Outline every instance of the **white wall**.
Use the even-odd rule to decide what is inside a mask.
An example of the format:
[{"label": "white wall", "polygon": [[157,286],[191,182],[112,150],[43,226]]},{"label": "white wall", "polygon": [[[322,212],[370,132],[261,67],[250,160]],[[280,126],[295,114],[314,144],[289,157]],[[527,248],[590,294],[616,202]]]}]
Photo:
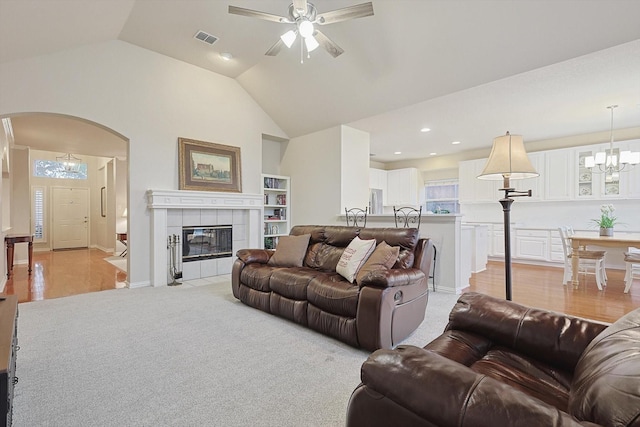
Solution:
[{"label": "white wall", "polygon": [[[598,230],[592,220],[600,217],[600,205],[605,204],[613,204],[616,209],[614,213],[618,220],[615,230],[633,232],[640,232],[640,200],[615,200],[599,201],[580,200],[545,202],[528,202],[521,198],[517,198],[511,207],[510,220],[517,227],[544,228],[554,229],[562,225],[572,226],[575,230]],[[496,203],[462,204],[461,210],[464,222],[486,222],[503,223],[503,212],[498,200],[504,194],[496,192]]]},{"label": "white wall", "polygon": [[369,133],[346,126],[341,126],[341,203],[340,212],[344,212],[344,208],[351,208],[355,207],[364,208],[368,207],[369,197],[369,165],[370,137]]},{"label": "white wall", "polygon": [[241,147],[243,192],[259,194],[260,187],[262,133],[287,138],[284,133],[234,80],[159,54],[119,41],[110,41],[43,56],[0,64],[0,116],[24,112],[47,112],[71,115],[101,124],[129,139],[129,249],[130,263],[128,281],[139,287],[150,282],[150,214],[146,207],[145,192],[149,189],[178,189],[177,138],[184,137]]},{"label": "white wall", "polygon": [[341,204],[340,187],[341,189],[341,126],[331,128],[307,135],[291,139],[286,145],[281,165],[282,174],[291,177],[291,196],[293,207],[291,219],[291,225],[312,224],[332,224],[337,223],[337,216],[340,212]]}]

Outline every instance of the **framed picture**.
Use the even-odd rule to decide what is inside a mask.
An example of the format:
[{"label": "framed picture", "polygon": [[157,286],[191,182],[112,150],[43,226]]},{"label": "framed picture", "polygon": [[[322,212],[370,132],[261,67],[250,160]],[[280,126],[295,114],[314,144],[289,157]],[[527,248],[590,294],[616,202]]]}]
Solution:
[{"label": "framed picture", "polygon": [[241,192],[241,167],[240,148],[236,147],[183,138],[179,138],[179,190],[187,190]]},{"label": "framed picture", "polygon": [[106,187],[102,186],[104,187],[101,187],[100,201],[101,203],[100,207],[101,217],[105,217],[107,216],[106,211],[107,204],[106,195]]}]

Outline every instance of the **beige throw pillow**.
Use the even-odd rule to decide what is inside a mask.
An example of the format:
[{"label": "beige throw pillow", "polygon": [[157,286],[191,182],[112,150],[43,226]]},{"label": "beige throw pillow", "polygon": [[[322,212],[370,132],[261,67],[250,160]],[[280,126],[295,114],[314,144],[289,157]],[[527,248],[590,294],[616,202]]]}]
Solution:
[{"label": "beige throw pillow", "polygon": [[342,276],[351,283],[353,283],[357,273],[369,257],[374,251],[376,243],[375,239],[369,240],[362,240],[357,235],[345,249],[336,267],[336,272]]},{"label": "beige throw pillow", "polygon": [[356,282],[360,283],[363,278],[369,273],[373,271],[386,270],[390,269],[395,263],[399,255],[400,248],[397,246],[393,247],[382,241],[375,249],[375,250],[356,275]]},{"label": "beige throw pillow", "polygon": [[274,255],[268,260],[268,265],[283,267],[301,267],[310,239],[310,234],[303,234],[305,235],[293,236],[283,236],[279,238]]}]

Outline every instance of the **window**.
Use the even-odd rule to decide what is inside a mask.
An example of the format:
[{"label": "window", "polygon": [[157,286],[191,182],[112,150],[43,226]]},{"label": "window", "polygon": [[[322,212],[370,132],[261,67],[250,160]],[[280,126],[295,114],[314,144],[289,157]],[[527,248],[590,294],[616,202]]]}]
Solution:
[{"label": "window", "polygon": [[61,162],[49,160],[35,160],[34,163],[33,175],[36,177],[65,179],[87,179],[87,163],[82,163],[74,164],[73,169]]},{"label": "window", "polygon": [[459,213],[458,186],[458,180],[443,180],[441,181],[427,181],[425,188],[425,207],[427,212],[437,213]]},{"label": "window", "polygon": [[32,187],[32,205],[33,231],[34,237],[36,241],[44,241],[44,199],[45,191],[44,187]]}]

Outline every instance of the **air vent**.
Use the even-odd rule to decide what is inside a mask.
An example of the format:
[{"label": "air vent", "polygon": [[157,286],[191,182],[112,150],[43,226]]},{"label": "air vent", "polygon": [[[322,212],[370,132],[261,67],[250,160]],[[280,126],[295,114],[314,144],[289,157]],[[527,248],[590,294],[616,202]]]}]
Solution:
[{"label": "air vent", "polygon": [[201,41],[210,45],[213,45],[218,39],[218,37],[216,37],[201,30],[195,34],[194,38],[195,38]]}]

